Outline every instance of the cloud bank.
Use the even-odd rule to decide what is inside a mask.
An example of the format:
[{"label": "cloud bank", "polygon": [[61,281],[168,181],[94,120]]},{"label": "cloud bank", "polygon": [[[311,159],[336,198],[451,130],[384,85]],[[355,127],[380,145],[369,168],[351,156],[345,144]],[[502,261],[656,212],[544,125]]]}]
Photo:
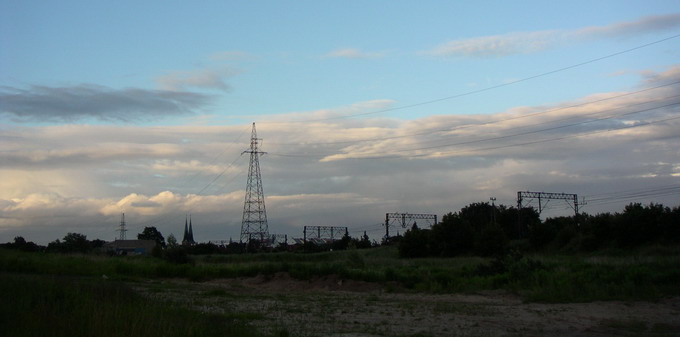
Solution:
[{"label": "cloud bank", "polygon": [[210,97],[202,94],[180,91],[150,90],[133,88],[121,89],[114,89],[100,85],[88,84],[83,84],[75,86],[53,87],[45,86],[31,86],[27,88],[4,87],[0,88],[0,115],[7,115],[16,122],[73,122],[84,119],[119,122],[145,121],[165,116],[175,116],[192,114],[208,105],[212,101]]},{"label": "cloud bank", "polygon": [[[380,224],[386,212],[404,212],[444,214],[495,196],[499,204],[514,205],[517,190],[575,193],[584,197],[623,190],[652,189],[643,202],[656,201],[672,206],[680,204],[678,194],[654,196],[654,187],[680,186],[680,84],[680,65],[662,72],[642,72],[639,88],[624,92],[603,92],[548,106],[526,106],[488,115],[441,114],[415,120],[382,117],[360,118],[335,118],[342,114],[359,114],[390,106],[391,101],[377,100],[317,111],[295,112],[268,123],[256,123],[263,151],[268,152],[260,160],[270,232],[299,236],[303,225],[349,226],[351,235],[361,235],[365,229],[373,238],[379,238],[383,229]],[[247,148],[250,125],[226,126],[203,126],[56,125],[19,127],[0,131],[0,243],[19,235],[44,243],[74,231],[109,240],[114,237],[121,211],[127,214],[132,236],[147,226],[154,225],[164,234],[181,234],[186,213],[192,213],[196,238],[201,241],[238,238],[249,158],[240,154]],[[617,211],[634,199],[609,199],[586,205],[584,212]],[[557,205],[544,216],[571,214]],[[294,118],[308,122],[290,122]]]}]

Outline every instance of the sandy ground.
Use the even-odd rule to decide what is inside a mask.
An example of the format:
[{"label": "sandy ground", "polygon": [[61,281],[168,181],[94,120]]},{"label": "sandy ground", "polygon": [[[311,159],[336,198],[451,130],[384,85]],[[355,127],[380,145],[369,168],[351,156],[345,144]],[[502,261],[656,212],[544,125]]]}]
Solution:
[{"label": "sandy ground", "polygon": [[626,302],[616,301],[560,304],[524,303],[518,296],[502,292],[487,292],[475,294],[450,294],[388,293],[377,284],[343,280],[331,276],[308,281],[294,280],[283,273],[270,278],[262,277],[218,280],[202,283],[194,283],[178,280],[136,284],[136,289],[145,295],[187,305],[206,312],[221,312],[242,314],[253,319],[250,323],[265,331],[288,331],[291,336],[331,336],[340,337],[397,336],[680,336],[680,298],[669,298],[654,302]]}]

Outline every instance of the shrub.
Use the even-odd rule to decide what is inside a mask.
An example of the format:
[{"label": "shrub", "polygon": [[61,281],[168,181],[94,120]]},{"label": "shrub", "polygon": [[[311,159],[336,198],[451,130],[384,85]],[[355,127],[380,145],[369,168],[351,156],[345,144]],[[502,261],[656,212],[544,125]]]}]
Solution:
[{"label": "shrub", "polygon": [[188,255],[185,249],[181,247],[177,247],[171,248],[166,249],[163,253],[163,258],[169,262],[176,264],[185,264],[190,262]]},{"label": "shrub", "polygon": [[498,225],[489,225],[482,230],[476,241],[475,246],[476,253],[482,256],[489,256],[501,254],[507,249],[508,240],[503,230]]}]

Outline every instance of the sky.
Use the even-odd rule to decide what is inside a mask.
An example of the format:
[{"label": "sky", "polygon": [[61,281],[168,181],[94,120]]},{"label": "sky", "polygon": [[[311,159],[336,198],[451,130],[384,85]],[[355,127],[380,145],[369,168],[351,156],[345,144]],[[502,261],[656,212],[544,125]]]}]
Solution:
[{"label": "sky", "polygon": [[[121,212],[125,212],[129,239],[150,225],[181,240],[186,216],[191,213],[196,241],[239,239],[249,159],[247,151],[254,122],[263,154],[260,163],[270,233],[301,237],[303,226],[347,226],[353,237],[365,233],[379,241],[386,212],[445,214],[479,201],[515,206],[518,190],[578,194],[582,213],[620,212],[630,201],[680,206],[680,8],[678,1],[252,1],[0,1],[0,242],[12,241],[17,235],[44,245],[72,231],[105,240],[116,239]],[[552,200],[541,217],[573,215],[573,210],[564,201]]]}]

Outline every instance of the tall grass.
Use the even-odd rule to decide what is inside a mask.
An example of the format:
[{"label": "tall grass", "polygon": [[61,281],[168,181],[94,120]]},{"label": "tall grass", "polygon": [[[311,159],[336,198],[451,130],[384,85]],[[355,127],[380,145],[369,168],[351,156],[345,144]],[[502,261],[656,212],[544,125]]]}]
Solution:
[{"label": "tall grass", "polygon": [[147,337],[162,336],[261,336],[243,321],[227,315],[206,314],[143,298],[120,282],[63,276],[45,275],[33,275],[0,273],[0,336],[39,336],[43,337],[60,336],[76,337],[83,336],[143,336]]},{"label": "tall grass", "polygon": [[473,292],[494,289],[502,289],[516,293],[531,301],[570,302],[622,299],[638,299],[647,300],[680,295],[680,255],[646,256],[536,256],[530,257],[510,256],[494,259],[472,257],[399,259],[395,247],[382,247],[373,249],[308,254],[276,253],[192,257],[192,264],[176,264],[150,257],[120,257],[70,256],[0,250],[0,271],[56,275],[107,276],[112,279],[185,278],[195,281],[223,278],[252,277],[259,275],[270,276],[277,273],[286,273],[299,280],[308,280],[332,274],[342,278],[383,284],[388,290],[444,293],[459,292]]}]

